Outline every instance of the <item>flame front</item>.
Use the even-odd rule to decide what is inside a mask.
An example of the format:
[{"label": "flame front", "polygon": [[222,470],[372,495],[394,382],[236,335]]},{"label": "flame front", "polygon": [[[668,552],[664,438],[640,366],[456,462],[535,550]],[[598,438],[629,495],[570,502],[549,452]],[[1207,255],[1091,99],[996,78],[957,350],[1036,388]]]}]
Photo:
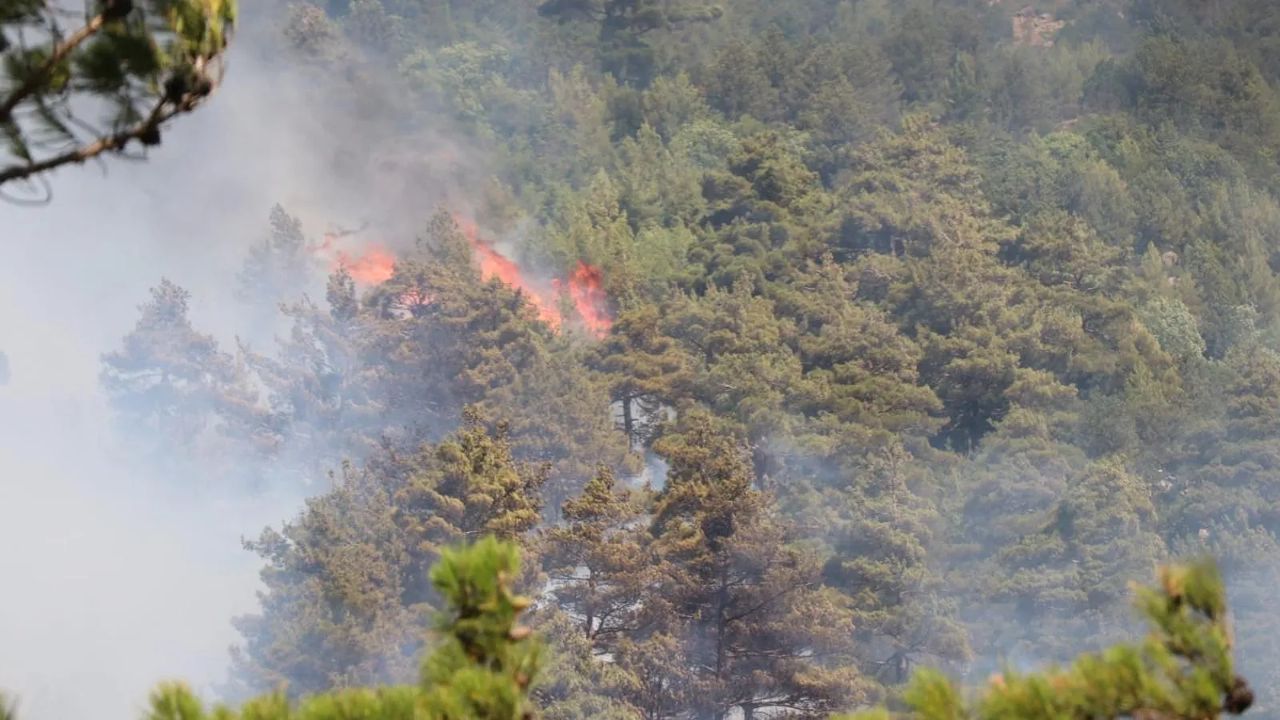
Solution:
[{"label": "flame front", "polygon": [[496,278],[506,285],[521,292],[535,309],[540,319],[554,330],[559,330],[563,321],[554,292],[536,286],[525,277],[515,263],[481,241],[476,234],[468,233],[467,236],[479,265],[482,280]]},{"label": "flame front", "polygon": [[477,225],[468,219],[455,216],[455,221],[471,245],[479,266],[482,279],[496,278],[511,288],[521,291],[537,312],[541,320],[554,330],[560,330],[564,320],[560,311],[561,299],[567,294],[587,330],[597,337],[604,337],[612,327],[613,320],[608,307],[608,298],[603,288],[603,276],[600,269],[580,261],[566,283],[554,279],[549,285],[534,282],[523,273],[518,265],[481,239]]},{"label": "flame front", "polygon": [[[566,283],[555,279],[548,283],[538,282],[526,276],[517,264],[481,239],[476,223],[456,215],[455,220],[470,244],[483,280],[497,279],[507,286],[519,291],[534,308],[540,320],[558,333],[565,321],[560,309],[564,298],[568,298],[586,330],[598,338],[607,335],[613,323],[600,269],[580,261]],[[326,234],[321,245],[312,247],[312,251],[328,259],[332,270],[345,269],[357,283],[369,286],[381,284],[394,276],[396,256],[382,244],[372,243],[356,253],[351,253],[335,248],[337,235]]]},{"label": "flame front", "polygon": [[596,336],[601,338],[607,335],[613,324],[613,320],[608,308],[608,298],[603,288],[603,278],[600,269],[580,261],[569,280],[569,293],[575,308],[589,331]]},{"label": "flame front", "polygon": [[372,285],[380,284],[390,279],[393,275],[396,261],[395,256],[387,249],[379,245],[373,245],[365,249],[363,253],[353,257],[339,250],[336,256],[338,265],[346,269],[353,279],[361,284]]},{"label": "flame front", "polygon": [[338,236],[326,234],[322,243],[313,247],[312,251],[328,259],[331,271],[345,269],[357,283],[369,286],[380,284],[390,279],[393,275],[396,259],[393,253],[381,244],[372,243],[354,255],[334,247]]}]

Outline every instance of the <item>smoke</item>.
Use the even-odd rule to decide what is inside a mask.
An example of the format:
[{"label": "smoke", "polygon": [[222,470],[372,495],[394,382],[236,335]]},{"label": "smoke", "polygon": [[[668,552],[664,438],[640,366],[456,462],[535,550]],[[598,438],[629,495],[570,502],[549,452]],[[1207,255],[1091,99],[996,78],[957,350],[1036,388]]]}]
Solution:
[{"label": "smoke", "polygon": [[225,677],[228,647],[238,640],[229,618],[254,609],[259,560],[241,547],[241,539],[294,515],[301,499],[297,487],[250,493],[241,485],[212,477],[170,477],[116,447],[110,414],[98,385],[99,355],[116,347],[137,319],[137,307],[163,276],[192,292],[191,318],[198,331],[214,333],[228,351],[238,327],[279,327],[273,308],[250,308],[234,300],[234,281],[248,246],[262,239],[271,206],[277,202],[302,219],[308,238],[317,238],[330,227],[367,225],[369,241],[405,246],[445,195],[443,178],[483,174],[484,165],[437,127],[415,134],[416,164],[389,160],[403,141],[382,119],[377,81],[358,96],[282,60],[278,19],[265,4],[247,3],[224,87],[196,115],[180,118],[144,164],[111,159],[102,167],[70,168],[52,175],[52,204],[36,208],[0,204],[7,259],[0,267],[0,351],[7,359],[8,383],[0,383],[0,639],[0,688],[17,696],[23,720],[93,717],[110,720],[139,717],[149,689],[163,678],[183,678],[206,693]]}]

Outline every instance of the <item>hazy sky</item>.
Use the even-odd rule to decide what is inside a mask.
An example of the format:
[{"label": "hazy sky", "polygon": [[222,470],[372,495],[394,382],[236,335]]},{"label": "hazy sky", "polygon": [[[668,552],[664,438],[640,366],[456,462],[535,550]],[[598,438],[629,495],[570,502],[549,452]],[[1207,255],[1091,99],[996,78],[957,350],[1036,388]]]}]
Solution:
[{"label": "hazy sky", "polygon": [[136,717],[149,689],[159,678],[183,677],[198,685],[223,678],[228,646],[236,639],[228,619],[253,608],[258,560],[240,547],[240,538],[294,514],[296,500],[236,497],[219,489],[215,478],[152,478],[114,453],[106,439],[108,419],[97,388],[98,356],[115,346],[132,325],[149,288],[165,275],[193,292],[192,317],[199,329],[227,338],[246,321],[230,298],[230,284],[247,244],[264,236],[269,208],[277,201],[314,223],[352,221],[345,217],[321,217],[320,209],[340,208],[333,196],[350,192],[325,174],[323,120],[297,96],[303,90],[256,66],[244,50],[234,54],[225,86],[206,109],[179,120],[146,164],[108,160],[106,173],[94,166],[64,169],[53,176],[53,203],[33,208],[0,203],[0,233],[7,258],[0,265],[0,349],[9,357],[12,378],[0,392],[0,685],[18,695],[23,720],[122,720]]}]

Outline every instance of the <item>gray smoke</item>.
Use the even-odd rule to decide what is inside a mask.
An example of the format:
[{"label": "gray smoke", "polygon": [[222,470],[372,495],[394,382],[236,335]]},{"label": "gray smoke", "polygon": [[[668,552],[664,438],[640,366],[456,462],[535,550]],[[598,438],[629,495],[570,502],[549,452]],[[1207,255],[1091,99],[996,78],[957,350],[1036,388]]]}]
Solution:
[{"label": "gray smoke", "polygon": [[4,262],[0,267],[0,433],[0,688],[17,696],[23,720],[138,718],[149,689],[161,678],[184,678],[206,694],[225,677],[228,647],[238,640],[228,620],[255,608],[258,559],[241,548],[241,539],[294,515],[301,499],[299,487],[254,493],[215,477],[167,477],[118,449],[98,379],[100,354],[115,348],[137,319],[137,307],[163,275],[192,292],[192,321],[200,332],[213,332],[231,352],[237,328],[270,326],[276,319],[269,309],[248,309],[233,299],[234,280],[248,246],[264,237],[269,209],[277,202],[302,219],[308,236],[371,219],[379,241],[402,247],[445,194],[431,179],[453,171],[465,153],[436,134],[417,147],[421,156],[446,158],[426,171],[389,162],[395,148],[389,132],[369,120],[381,115],[376,103],[335,103],[313,80],[281,61],[277,20],[262,6],[246,8],[224,86],[207,107],[177,122],[145,164],[111,160],[103,167],[66,168],[51,177],[52,203],[35,209],[0,202]]}]

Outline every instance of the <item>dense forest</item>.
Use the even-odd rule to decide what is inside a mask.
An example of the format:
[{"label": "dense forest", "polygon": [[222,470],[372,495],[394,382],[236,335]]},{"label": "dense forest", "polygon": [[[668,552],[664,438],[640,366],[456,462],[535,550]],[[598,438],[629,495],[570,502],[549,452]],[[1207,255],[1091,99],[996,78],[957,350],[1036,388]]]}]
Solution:
[{"label": "dense forest", "polygon": [[291,520],[245,543],[263,561],[260,611],[240,618],[225,697],[233,702],[285,687],[293,699],[342,688],[414,682],[436,612],[456,603],[426,572],[454,546],[489,534],[519,546],[524,561],[514,586],[532,598],[527,621],[550,652],[531,696],[541,718],[811,718],[904,702],[903,688],[926,667],[970,685],[1006,670],[1038,670],[1140,633],[1129,590],[1167,560],[1212,555],[1226,581],[1240,671],[1258,694],[1249,715],[1280,719],[1280,545],[1280,6],[1271,0],[552,0],[317,0],[263,3],[257,31],[278,38],[269,51],[355,122],[350,153],[336,152],[334,173],[376,170],[394,187],[395,218],[371,216],[365,227],[276,205],[238,275],[238,301],[273,320],[228,342],[191,320],[202,298],[158,277],[133,331],[102,359],[102,384],[135,453],[163,457],[176,481],[194,474],[251,487],[294,485],[312,496]]}]

